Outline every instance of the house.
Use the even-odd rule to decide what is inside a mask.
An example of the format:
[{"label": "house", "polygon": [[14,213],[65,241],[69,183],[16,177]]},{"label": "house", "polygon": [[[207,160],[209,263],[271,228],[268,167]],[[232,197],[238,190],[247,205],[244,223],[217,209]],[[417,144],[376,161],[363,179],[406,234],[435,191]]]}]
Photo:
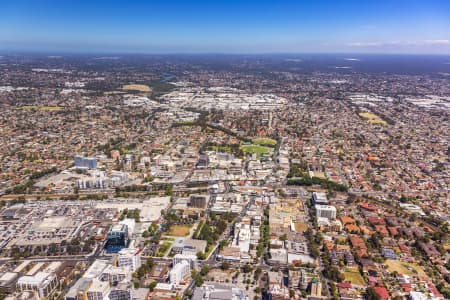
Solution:
[{"label": "house", "polygon": [[374,290],[376,294],[380,297],[380,300],[390,300],[391,298],[386,288],[384,287],[375,287]]}]

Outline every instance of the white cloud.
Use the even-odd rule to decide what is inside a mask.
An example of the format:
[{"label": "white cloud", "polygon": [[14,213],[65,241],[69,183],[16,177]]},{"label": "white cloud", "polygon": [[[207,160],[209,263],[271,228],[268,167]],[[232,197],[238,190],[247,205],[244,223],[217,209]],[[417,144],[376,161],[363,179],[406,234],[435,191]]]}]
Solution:
[{"label": "white cloud", "polygon": [[430,40],[412,41],[386,41],[382,42],[382,41],[359,42],[355,42],[347,43],[346,46],[353,47],[372,47],[395,46],[418,46],[435,45],[439,46],[446,45],[450,45],[450,40],[446,39],[438,39],[434,40]]},{"label": "white cloud", "polygon": [[442,40],[429,40],[423,41],[426,43],[424,44],[433,45],[450,45],[450,40],[444,39],[440,39]]}]

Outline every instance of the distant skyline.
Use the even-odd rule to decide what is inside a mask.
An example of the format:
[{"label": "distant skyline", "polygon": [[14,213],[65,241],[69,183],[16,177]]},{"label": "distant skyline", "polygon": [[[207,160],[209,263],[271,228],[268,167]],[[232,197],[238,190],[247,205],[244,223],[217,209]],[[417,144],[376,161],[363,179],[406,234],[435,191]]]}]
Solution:
[{"label": "distant skyline", "polygon": [[200,1],[176,0],[156,1],[92,1],[6,0],[0,2],[0,51],[112,53],[339,53],[450,54],[450,1],[426,0],[330,1],[321,0],[301,1],[238,1],[232,0]]}]

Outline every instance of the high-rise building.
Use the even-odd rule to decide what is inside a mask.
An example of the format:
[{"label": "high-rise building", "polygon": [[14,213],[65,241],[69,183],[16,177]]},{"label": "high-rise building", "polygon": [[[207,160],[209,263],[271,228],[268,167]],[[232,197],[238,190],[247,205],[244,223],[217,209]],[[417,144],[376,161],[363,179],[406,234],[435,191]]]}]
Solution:
[{"label": "high-rise building", "polygon": [[322,285],[320,281],[316,278],[313,278],[311,282],[311,296],[320,297],[321,295],[322,289]]},{"label": "high-rise building", "polygon": [[336,209],[334,206],[326,205],[315,205],[316,213],[316,215],[319,219],[319,217],[324,218],[328,218],[326,219],[332,220],[336,219]]},{"label": "high-rise building", "polygon": [[79,156],[75,156],[74,159],[74,163],[75,167],[84,168],[95,169],[97,166],[97,162],[96,158]]},{"label": "high-rise building", "polygon": [[190,198],[190,206],[192,207],[201,208],[205,208],[206,206],[209,201],[209,195],[191,195]]},{"label": "high-rise building", "polygon": [[189,263],[191,269],[193,269],[197,267],[197,261],[198,259],[196,255],[192,255],[176,254],[173,259],[173,264],[174,266],[182,262],[183,261],[185,261]]},{"label": "high-rise building", "polygon": [[170,277],[170,283],[176,285],[178,285],[189,273],[190,275],[190,266],[188,262],[184,260],[177,264],[176,264],[170,272],[169,279]]},{"label": "high-rise building", "polygon": [[118,224],[113,226],[107,235],[105,247],[108,253],[116,253],[120,251],[122,249],[127,247],[129,243],[129,237],[128,226],[124,224]]},{"label": "high-rise building", "polygon": [[118,254],[118,258],[117,262],[119,267],[124,267],[128,268],[133,272],[137,270],[141,265],[141,251],[140,249],[132,248],[125,248],[120,250]]},{"label": "high-rise building", "polygon": [[326,194],[322,192],[313,192],[312,195],[312,204],[315,205],[319,204],[320,205],[328,205],[329,203],[328,199]]},{"label": "high-rise building", "polygon": [[119,282],[131,280],[131,276],[132,272],[127,268],[114,266],[112,265],[108,265],[102,272],[98,277],[101,281],[107,281],[111,284],[119,283]]}]

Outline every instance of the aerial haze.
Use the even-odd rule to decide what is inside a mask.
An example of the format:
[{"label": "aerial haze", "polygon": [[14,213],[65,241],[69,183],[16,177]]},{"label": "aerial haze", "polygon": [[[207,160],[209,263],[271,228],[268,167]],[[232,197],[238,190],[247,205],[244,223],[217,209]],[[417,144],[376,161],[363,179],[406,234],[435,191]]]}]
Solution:
[{"label": "aerial haze", "polygon": [[450,300],[450,2],[433,0],[325,1],[149,1],[19,0],[0,2],[0,300],[291,300]]}]

